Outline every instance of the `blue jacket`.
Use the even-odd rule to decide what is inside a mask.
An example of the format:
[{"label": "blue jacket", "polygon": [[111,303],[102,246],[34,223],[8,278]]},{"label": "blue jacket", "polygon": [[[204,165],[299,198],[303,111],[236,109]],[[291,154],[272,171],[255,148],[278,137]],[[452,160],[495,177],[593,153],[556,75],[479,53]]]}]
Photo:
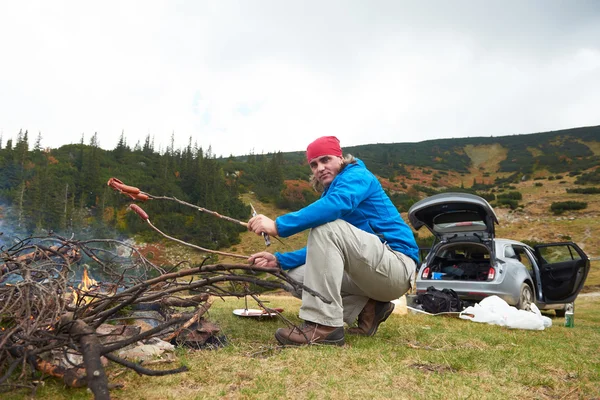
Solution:
[{"label": "blue jacket", "polygon": [[[364,231],[379,236],[380,240],[387,243],[391,248],[404,254],[415,260],[419,265],[419,252],[413,233],[389,198],[384,191],[376,177],[367,169],[362,161],[358,160],[355,164],[349,164],[338,174],[317,201],[298,211],[282,215],[275,220],[279,236],[287,237],[307,229],[317,227],[326,223],[341,219]],[[306,247],[296,251],[283,253],[275,252],[282,269],[290,269],[304,264],[306,259]]]}]

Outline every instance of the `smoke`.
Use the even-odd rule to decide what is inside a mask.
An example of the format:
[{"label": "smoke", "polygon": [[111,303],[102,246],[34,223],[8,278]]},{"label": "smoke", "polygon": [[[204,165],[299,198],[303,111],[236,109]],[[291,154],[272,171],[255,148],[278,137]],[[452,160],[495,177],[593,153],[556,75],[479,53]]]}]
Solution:
[{"label": "smoke", "polygon": [[0,250],[6,247],[10,247],[16,243],[20,241],[19,238],[24,238],[28,236],[28,234],[25,230],[16,228],[8,216],[11,215],[15,215],[13,209],[9,206],[1,202],[0,203]]},{"label": "smoke", "polygon": [[[93,224],[75,229],[53,230],[42,229],[28,230],[25,223],[19,226],[17,213],[15,208],[0,201],[0,266],[7,262],[15,255],[21,255],[34,252],[34,246],[48,247],[61,243],[72,243],[77,247],[79,243],[91,240],[100,240],[93,244],[94,249],[101,251],[100,256],[107,262],[114,264],[116,269],[121,265],[134,277],[141,276],[144,271],[137,272],[131,265],[133,256],[132,248],[139,246],[133,238],[118,232],[113,228],[103,223]],[[69,277],[69,282],[80,283],[84,267],[88,269],[94,278],[101,280],[108,280],[108,276],[103,275],[102,267],[86,253],[81,253],[81,259],[75,264],[71,265]],[[19,271],[10,272],[4,271],[0,275],[0,286],[10,283],[15,283],[22,280]],[[102,241],[108,239],[114,240],[106,243]],[[25,245],[29,250],[22,250]]]}]

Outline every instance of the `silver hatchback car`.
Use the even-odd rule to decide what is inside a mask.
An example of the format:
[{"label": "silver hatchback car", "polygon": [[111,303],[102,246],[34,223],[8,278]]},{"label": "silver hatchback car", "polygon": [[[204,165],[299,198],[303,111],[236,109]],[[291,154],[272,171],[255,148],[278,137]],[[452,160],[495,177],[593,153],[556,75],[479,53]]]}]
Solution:
[{"label": "silver hatchback car", "polygon": [[557,316],[564,316],[566,304],[573,302],[582,288],[590,268],[589,258],[575,243],[567,242],[545,244],[532,247],[514,240],[495,238],[494,230],[498,220],[492,208],[486,200],[478,196],[464,193],[445,193],[432,196],[415,203],[408,211],[409,221],[417,231],[425,225],[435,236],[434,244],[421,265],[416,280],[417,294],[425,292],[430,285],[439,290],[446,288],[454,290],[462,300],[477,302],[488,296],[497,295],[509,304],[521,309],[528,309],[532,301],[541,309],[554,309]]}]

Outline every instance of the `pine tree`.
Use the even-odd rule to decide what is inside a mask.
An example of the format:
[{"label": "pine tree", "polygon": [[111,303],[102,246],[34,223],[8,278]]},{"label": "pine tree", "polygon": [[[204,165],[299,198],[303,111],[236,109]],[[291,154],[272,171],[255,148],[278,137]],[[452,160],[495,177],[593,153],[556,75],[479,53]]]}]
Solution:
[{"label": "pine tree", "polygon": [[99,144],[97,136],[97,132],[91,137],[89,147],[87,152],[83,152],[84,159],[82,165],[82,169],[80,177],[80,184],[82,188],[81,203],[82,206],[92,206],[96,204],[96,198],[99,194],[99,187],[101,186],[100,177],[100,153]]},{"label": "pine tree", "polygon": [[28,131],[26,130],[25,132],[19,131],[18,137],[17,139],[17,143],[14,149],[17,163],[23,168],[26,161],[28,157],[29,146],[28,141]]},{"label": "pine tree", "polygon": [[125,137],[124,133],[124,129],[120,136],[119,140],[115,149],[114,148],[113,154],[116,160],[120,163],[121,163],[125,160],[126,155],[130,150],[127,146]]},{"label": "pine tree", "polygon": [[153,139],[152,142],[149,134],[148,134],[145,139],[144,146],[143,144],[142,152],[146,155],[151,155],[154,151]]},{"label": "pine tree", "polygon": [[34,147],[34,151],[38,152],[42,150],[41,142],[42,138],[41,132],[39,132],[37,137],[36,140]]}]

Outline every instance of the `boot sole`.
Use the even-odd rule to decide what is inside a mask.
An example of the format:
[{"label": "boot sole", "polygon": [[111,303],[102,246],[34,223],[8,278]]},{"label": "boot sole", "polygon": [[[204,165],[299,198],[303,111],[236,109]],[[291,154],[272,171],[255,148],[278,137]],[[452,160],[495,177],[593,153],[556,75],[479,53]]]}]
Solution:
[{"label": "boot sole", "polygon": [[342,346],[346,343],[343,336],[341,339],[329,340],[322,340],[313,342],[305,343],[298,343],[290,340],[281,335],[276,330],[275,334],[275,338],[281,345],[292,346],[315,345],[313,344],[333,345]]}]

